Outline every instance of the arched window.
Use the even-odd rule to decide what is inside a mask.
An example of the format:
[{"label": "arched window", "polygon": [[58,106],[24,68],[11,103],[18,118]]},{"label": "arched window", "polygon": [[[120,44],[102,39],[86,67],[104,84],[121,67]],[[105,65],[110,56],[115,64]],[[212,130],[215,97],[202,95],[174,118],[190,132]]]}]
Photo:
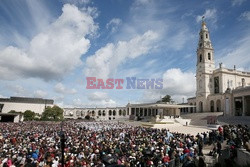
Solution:
[{"label": "arched window", "polygon": [[208,60],[211,60],[211,55],[212,54],[208,53]]},{"label": "arched window", "polygon": [[122,110],[119,110],[119,116],[123,115],[122,114]]},{"label": "arched window", "polygon": [[113,116],[116,116],[116,112],[117,111],[113,110]]},{"label": "arched window", "polygon": [[217,112],[221,112],[221,101],[218,99],[216,102],[216,110]]},{"label": "arched window", "polygon": [[99,110],[98,113],[99,116],[103,115],[101,114],[101,110]]},{"label": "arched window", "polygon": [[111,116],[112,115],[112,111],[110,109],[109,111],[109,116]]},{"label": "arched window", "polygon": [[202,62],[202,54],[200,54],[200,62]]},{"label": "arched window", "polygon": [[104,109],[102,115],[105,116],[106,114],[106,113]]},{"label": "arched window", "polygon": [[199,111],[202,112],[203,112],[203,102],[200,101],[199,104]]},{"label": "arched window", "polygon": [[208,34],[206,34],[206,38],[208,38]]},{"label": "arched window", "polygon": [[213,112],[214,112],[214,101],[212,99],[210,102],[210,111]]}]

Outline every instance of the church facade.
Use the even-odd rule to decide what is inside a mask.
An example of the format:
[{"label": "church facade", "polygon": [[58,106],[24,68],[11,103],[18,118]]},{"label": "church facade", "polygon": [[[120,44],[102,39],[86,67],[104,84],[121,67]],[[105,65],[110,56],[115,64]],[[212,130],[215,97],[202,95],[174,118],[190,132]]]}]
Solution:
[{"label": "church facade", "polygon": [[196,78],[196,96],[188,99],[188,104],[196,106],[195,112],[224,112],[224,115],[237,116],[242,116],[246,115],[250,116],[250,72],[238,71],[235,65],[233,69],[224,68],[220,62],[219,68],[215,69],[215,59],[213,46],[210,38],[209,31],[207,27],[205,22],[203,20],[199,36],[199,40],[197,50]]}]

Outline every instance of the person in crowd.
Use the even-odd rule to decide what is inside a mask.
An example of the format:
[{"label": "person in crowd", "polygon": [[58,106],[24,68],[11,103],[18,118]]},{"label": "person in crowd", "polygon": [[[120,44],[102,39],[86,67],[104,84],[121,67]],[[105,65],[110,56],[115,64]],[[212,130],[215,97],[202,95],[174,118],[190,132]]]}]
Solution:
[{"label": "person in crowd", "polygon": [[[63,129],[65,136],[64,163],[64,167],[78,166],[91,167],[93,166],[100,167],[116,165],[130,167],[138,166],[155,167],[161,166],[168,167],[172,166],[179,167],[191,167],[196,166],[195,159],[200,166],[204,166],[202,157],[203,153],[203,144],[208,143],[215,144],[215,153],[220,154],[222,148],[221,141],[226,139],[229,146],[230,145],[232,152],[235,152],[235,148],[246,147],[249,151],[249,141],[250,135],[248,127],[239,125],[235,126],[231,125],[222,127],[215,131],[200,133],[195,136],[176,132],[172,133],[167,129],[157,129],[133,126],[120,122],[87,122],[65,121],[63,125]],[[0,167],[4,166],[13,167],[25,166],[29,167],[42,167],[46,166],[53,167],[62,167],[61,143],[61,127],[60,123],[54,122],[34,122],[15,123],[0,123]]]}]

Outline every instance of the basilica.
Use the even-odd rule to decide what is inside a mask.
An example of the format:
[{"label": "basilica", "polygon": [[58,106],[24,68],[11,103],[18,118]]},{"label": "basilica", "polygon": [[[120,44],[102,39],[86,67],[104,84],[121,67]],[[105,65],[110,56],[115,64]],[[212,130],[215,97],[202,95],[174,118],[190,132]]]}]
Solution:
[{"label": "basilica", "polygon": [[219,63],[219,67],[215,69],[215,58],[213,46],[210,38],[209,31],[206,24],[203,19],[201,29],[199,35],[199,40],[197,50],[196,79],[196,93],[195,97],[187,99],[189,105],[194,105],[196,109],[189,112],[222,112],[226,115],[231,116],[250,116],[250,72],[239,71],[236,69],[236,65],[231,69],[223,67],[222,63]]}]

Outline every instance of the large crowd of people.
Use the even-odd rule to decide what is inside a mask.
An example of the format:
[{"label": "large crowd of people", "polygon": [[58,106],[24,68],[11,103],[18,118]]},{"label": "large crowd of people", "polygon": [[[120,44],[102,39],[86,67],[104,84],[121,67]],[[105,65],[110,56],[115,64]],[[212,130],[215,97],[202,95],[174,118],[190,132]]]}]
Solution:
[{"label": "large crowd of people", "polygon": [[[64,166],[69,167],[73,166],[76,167],[81,166],[86,167],[95,166],[99,167],[108,166],[113,166],[148,167],[168,166],[179,167],[201,167],[206,166],[203,155],[203,149],[204,145],[214,145],[214,149],[211,151],[211,155],[214,154],[220,155],[222,147],[221,143],[226,140],[231,149],[244,146],[250,152],[250,146],[249,142],[250,134],[248,126],[225,126],[221,127],[217,130],[202,133],[195,136],[187,134],[173,133],[166,129],[156,129],[132,126],[124,123],[114,122],[78,122],[70,121],[63,123],[62,127],[60,123],[52,122],[34,122],[12,123],[0,123],[0,167],[19,167],[28,166],[41,167],[45,166],[62,167],[61,160],[61,146],[65,147],[64,150]],[[61,130],[63,129],[65,140],[61,140]]]}]

